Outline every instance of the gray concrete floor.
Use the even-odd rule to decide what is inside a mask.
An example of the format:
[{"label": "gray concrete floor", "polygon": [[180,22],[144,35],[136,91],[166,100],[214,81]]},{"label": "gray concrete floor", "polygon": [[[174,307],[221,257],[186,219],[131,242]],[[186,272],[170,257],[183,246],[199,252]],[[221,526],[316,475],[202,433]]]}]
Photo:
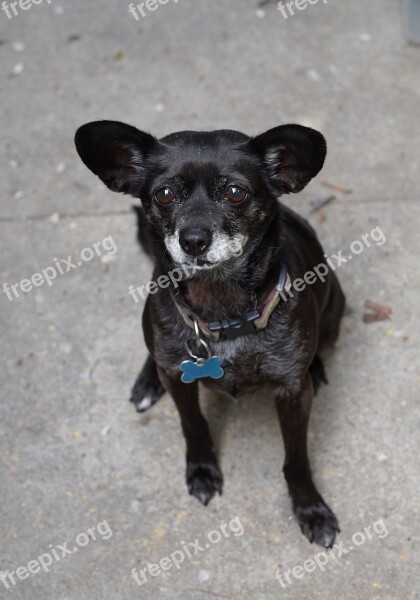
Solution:
[{"label": "gray concrete floor", "polygon": [[[420,49],[407,44],[403,35],[401,6],[398,0],[317,3],[285,20],[273,2],[258,8],[255,0],[171,2],[137,22],[128,12],[128,1],[44,1],[10,19],[0,13],[2,199],[0,283],[15,283],[52,264],[55,257],[80,256],[81,250],[111,234],[118,248],[113,260],[99,257],[10,302],[3,292],[0,299],[2,339],[0,453],[0,573],[12,572],[65,542],[72,548],[77,535],[105,520],[113,531],[51,565],[48,572],[30,574],[8,589],[0,582],[0,597],[27,600],[158,599],[298,599],[323,598],[403,600],[420,598],[419,468],[419,275]],[[128,286],[146,284],[152,267],[137,247],[130,199],[109,192],[80,164],[71,139],[79,124],[102,118],[120,119],[162,135],[178,129],[236,128],[252,134],[287,121],[318,127],[328,138],[329,156],[323,173],[301,194],[285,202],[307,217],[311,201],[330,195],[324,180],[352,190],[351,195],[335,191],[336,200],[324,209],[324,218],[310,216],[328,253],[335,253],[379,225],[388,240],[381,246],[373,245],[340,269],[339,276],[353,311],[345,320],[337,350],[326,358],[330,384],[316,397],[310,429],[310,451],[317,484],[340,518],[341,540],[348,549],[355,534],[383,518],[389,535],[372,537],[343,556],[282,588],[273,575],[302,564],[319,552],[302,537],[294,521],[281,470],[283,452],[272,400],[263,393],[238,403],[225,398],[205,398],[204,405],[217,438],[225,479],[225,492],[206,509],[187,495],[184,479],[184,445],[174,404],[166,397],[142,417],[127,403],[131,386],[145,355],[140,323],[141,307],[128,296]],[[237,517],[245,528],[242,536],[231,535],[140,587],[130,576],[132,568],[143,568]],[[366,298],[393,307],[392,320],[366,325],[362,320]]]}]

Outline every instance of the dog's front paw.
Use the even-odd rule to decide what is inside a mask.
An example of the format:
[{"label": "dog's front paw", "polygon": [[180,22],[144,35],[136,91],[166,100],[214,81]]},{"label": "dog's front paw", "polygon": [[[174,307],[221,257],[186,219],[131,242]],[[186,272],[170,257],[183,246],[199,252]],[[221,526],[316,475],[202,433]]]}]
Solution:
[{"label": "dog's front paw", "polygon": [[187,462],[187,484],[190,495],[194,496],[206,506],[210,501],[216,492],[222,495],[223,481],[223,476],[217,464],[213,463],[199,463]]},{"label": "dog's front paw", "polygon": [[299,506],[295,506],[295,513],[303,534],[307,537],[310,542],[318,544],[326,548],[331,548],[334,544],[336,534],[340,532],[337,519],[334,514],[324,502],[321,500],[313,504],[305,507]]}]

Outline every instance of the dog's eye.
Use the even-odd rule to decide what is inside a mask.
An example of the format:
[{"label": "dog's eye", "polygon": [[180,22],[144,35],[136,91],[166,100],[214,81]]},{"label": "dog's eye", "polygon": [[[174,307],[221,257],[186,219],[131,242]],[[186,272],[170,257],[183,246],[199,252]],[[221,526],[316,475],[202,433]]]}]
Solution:
[{"label": "dog's eye", "polygon": [[229,201],[235,203],[240,202],[245,199],[247,195],[247,191],[243,188],[238,186],[230,186],[227,190],[224,197]]},{"label": "dog's eye", "polygon": [[158,202],[164,204],[168,204],[174,201],[176,197],[174,193],[171,188],[167,187],[164,187],[156,192],[155,197]]}]

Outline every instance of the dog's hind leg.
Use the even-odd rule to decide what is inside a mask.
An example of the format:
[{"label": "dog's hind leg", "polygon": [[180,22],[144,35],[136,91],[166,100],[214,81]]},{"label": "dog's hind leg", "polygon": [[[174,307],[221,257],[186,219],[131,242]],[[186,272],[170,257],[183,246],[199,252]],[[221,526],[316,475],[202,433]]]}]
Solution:
[{"label": "dog's hind leg", "polygon": [[318,354],[316,354],[309,368],[309,372],[312,379],[314,390],[314,395],[316,395],[318,391],[321,384],[323,383],[328,384],[328,380],[326,376],[324,365],[322,360]]},{"label": "dog's hind leg", "polygon": [[339,334],[339,329],[345,306],[345,298],[340,285],[334,273],[331,273],[331,288],[327,304],[321,317],[319,341],[319,348],[322,348],[326,346],[333,346]]},{"label": "dog's hind leg", "polygon": [[151,355],[149,355],[133,387],[130,401],[133,402],[138,412],[143,412],[149,409],[153,405],[155,404],[165,391],[160,381],[155,362]]}]

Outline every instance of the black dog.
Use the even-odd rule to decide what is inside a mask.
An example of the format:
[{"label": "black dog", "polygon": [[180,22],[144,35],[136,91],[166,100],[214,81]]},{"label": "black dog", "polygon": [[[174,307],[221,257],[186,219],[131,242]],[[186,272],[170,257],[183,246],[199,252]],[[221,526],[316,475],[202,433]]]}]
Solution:
[{"label": "black dog", "polygon": [[323,281],[317,279],[298,292],[290,290],[290,284],[327,260],[315,233],[308,223],[278,202],[277,198],[283,194],[300,191],[322,168],[326,153],[326,142],[318,131],[296,125],[280,126],[254,138],[231,130],[175,133],[158,140],[149,134],[119,122],[101,121],[84,125],[76,133],[75,144],[82,160],[111,190],[142,198],[143,209],[138,209],[141,242],[145,250],[153,255],[155,263],[153,281],[143,315],[144,335],[150,354],[133,390],[132,400],[140,412],[157,401],[165,389],[171,394],[179,411],[187,446],[187,484],[190,492],[206,505],[216,492],[222,493],[223,480],[207,423],[200,411],[197,380],[235,396],[254,390],[266,383],[273,389],[285,446],[284,471],[296,516],[303,532],[309,540],[328,547],[333,545],[338,526],[336,518],[317,490],[312,479],[307,452],[307,429],[313,395],[325,377],[323,365],[318,353],[320,348],[335,341],[344,307],[344,297],[336,277],[330,270]]}]

